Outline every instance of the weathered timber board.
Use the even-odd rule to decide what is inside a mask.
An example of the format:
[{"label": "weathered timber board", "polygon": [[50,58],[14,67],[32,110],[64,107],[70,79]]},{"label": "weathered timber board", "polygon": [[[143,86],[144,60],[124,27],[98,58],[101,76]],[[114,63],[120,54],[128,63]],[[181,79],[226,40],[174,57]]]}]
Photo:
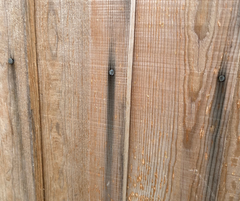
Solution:
[{"label": "weathered timber board", "polygon": [[32,144],[34,164],[34,171],[35,191],[36,201],[43,201],[44,199],[43,173],[42,149],[42,136],[41,129],[40,106],[39,83],[37,63],[36,40],[36,36],[35,17],[35,0],[28,0],[25,5],[26,13],[26,28],[25,26],[26,31],[27,43],[28,69],[29,89],[30,101],[31,105],[32,129],[33,135],[32,140]]},{"label": "weathered timber board", "polygon": [[222,201],[226,201],[224,200],[233,201],[238,201],[240,198],[239,199],[240,187],[240,163],[239,159],[240,155],[240,133],[239,129],[240,123],[240,115],[239,117],[240,111],[240,80],[239,69],[238,71],[238,76],[232,107],[232,114],[227,128],[227,132],[229,136],[226,140],[226,142],[224,154],[224,159],[222,164],[222,168],[220,184],[218,195],[219,199],[217,200]]},{"label": "weathered timber board", "polygon": [[[36,2],[36,32],[40,90],[43,149],[43,163],[45,195],[45,200],[122,200],[123,175],[123,159],[125,123],[126,94],[127,82],[128,51],[130,11],[130,1],[119,0],[113,1],[77,1],[41,0]],[[110,68],[115,70],[115,76],[107,75]]]},{"label": "weathered timber board", "polygon": [[[128,200],[190,201],[239,200],[239,156],[238,152],[239,139],[237,102],[238,98],[236,86],[239,63],[240,37],[240,2],[236,0],[172,0],[166,1],[136,0],[136,18],[132,92],[130,139],[128,187]],[[218,82],[218,75],[224,75],[226,78],[225,82]],[[231,160],[235,161],[231,168]]]},{"label": "weathered timber board", "polygon": [[[122,200],[122,191],[124,171],[124,153],[125,120],[127,81],[128,53],[130,18],[130,1],[121,0],[113,1],[106,1],[92,1],[91,4],[91,56],[91,92],[90,101],[91,105],[90,114],[90,168],[91,178],[90,200]],[[108,76],[108,69],[115,69],[115,76]]]},{"label": "weathered timber board", "polygon": [[[32,201],[37,200],[36,185],[34,162],[34,142],[35,132],[33,128],[33,123],[31,109],[28,74],[28,35],[26,27],[28,26],[28,21],[27,17],[28,13],[26,2],[22,0],[16,1],[11,1],[3,0],[0,4],[0,89],[0,171],[0,200],[5,201]],[[10,57],[14,58],[14,65],[8,65],[8,58]]]}]

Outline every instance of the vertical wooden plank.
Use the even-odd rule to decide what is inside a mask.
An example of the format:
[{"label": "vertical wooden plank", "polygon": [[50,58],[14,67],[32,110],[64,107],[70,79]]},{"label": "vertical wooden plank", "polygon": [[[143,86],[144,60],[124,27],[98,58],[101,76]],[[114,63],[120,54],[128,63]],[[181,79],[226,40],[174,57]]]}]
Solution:
[{"label": "vertical wooden plank", "polygon": [[[174,0],[164,1],[137,0],[136,7],[135,46],[134,57],[130,139],[129,176],[128,181],[128,200],[192,200],[236,200],[240,199],[236,193],[232,198],[221,196],[224,185],[220,185],[222,172],[225,153],[228,159],[235,156],[232,151],[228,151],[227,140],[231,138],[233,143],[237,143],[236,133],[227,131],[230,116],[233,111],[232,106],[235,89],[239,64],[240,37],[239,32],[239,1],[235,0],[205,0],[201,1],[195,0]],[[225,82],[217,81],[220,74],[225,76]],[[228,187],[228,191],[234,192],[234,185]],[[224,175],[229,179],[229,172]]]},{"label": "vertical wooden plank", "polygon": [[32,119],[32,129],[33,137],[32,142],[33,148],[34,170],[35,189],[36,197],[36,201],[43,201],[44,199],[43,173],[42,150],[42,140],[40,112],[40,102],[38,73],[37,64],[36,41],[35,18],[35,4],[34,0],[28,0],[26,3],[26,29],[27,45],[28,65],[28,69],[29,89],[31,109]]},{"label": "vertical wooden plank", "polygon": [[[129,36],[130,8],[130,1],[120,0],[115,1],[109,0],[78,1],[66,0],[42,0],[36,2],[36,24],[38,60],[40,91],[43,150],[45,200],[122,200],[123,176],[124,148],[124,142],[126,115],[126,102]],[[114,70],[114,76],[109,75],[109,69]]]},{"label": "vertical wooden plank", "polygon": [[89,106],[90,78],[89,51],[89,1],[49,0],[41,0],[35,2],[36,11],[37,55],[39,74],[42,130],[44,177],[45,200],[49,201],[54,200],[88,200],[89,196],[89,150],[88,146],[89,140],[89,114],[88,116]]},{"label": "vertical wooden plank", "polygon": [[240,137],[239,126],[240,120],[239,120],[240,98],[240,79],[239,68],[238,70],[238,76],[232,107],[232,113],[229,124],[227,130],[229,136],[226,141],[226,144],[224,154],[224,160],[222,166],[221,178],[220,182],[220,186],[218,194],[218,200],[221,201],[227,200],[232,201],[238,201],[240,198],[239,194],[240,188],[240,164],[239,160],[240,154]]},{"label": "vertical wooden plank", "polygon": [[[0,200],[12,200],[17,201],[36,200],[34,170],[33,144],[32,141],[33,136],[32,129],[32,124],[29,93],[28,68],[28,62],[26,29],[27,23],[26,17],[27,7],[26,2],[22,0],[14,1],[8,1],[4,0],[0,2],[0,37],[1,41],[0,46],[0,106],[1,110],[0,115]],[[8,65],[8,58],[10,57],[14,58],[14,65]]]},{"label": "vertical wooden plank", "polygon": [[[130,105],[126,105],[127,97],[127,75],[130,76],[131,72],[128,72],[129,66],[129,49],[132,44],[129,44],[130,23],[131,1],[119,0],[115,1],[109,0],[102,0],[100,1],[91,1],[91,54],[91,93],[90,100],[91,104],[90,117],[90,182],[90,200],[122,200],[124,181],[124,159],[125,124],[128,118],[126,110]],[[111,69],[115,71],[115,75],[111,76],[107,73]]]}]

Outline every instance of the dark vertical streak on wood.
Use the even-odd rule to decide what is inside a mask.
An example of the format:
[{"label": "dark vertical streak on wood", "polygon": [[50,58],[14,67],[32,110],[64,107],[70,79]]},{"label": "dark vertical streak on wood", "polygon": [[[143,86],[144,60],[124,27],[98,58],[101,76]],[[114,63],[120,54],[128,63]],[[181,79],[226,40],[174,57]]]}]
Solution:
[{"label": "dark vertical streak on wood", "polygon": [[[113,144],[114,132],[114,115],[115,95],[115,74],[112,76],[108,74],[108,83],[107,88],[108,86],[107,110],[107,130],[106,149],[106,154],[105,183],[106,190],[105,193],[105,201],[110,200],[111,200],[111,185],[112,179],[111,181],[112,171],[112,159],[113,161],[112,155],[113,147],[112,149]],[[115,72],[115,57],[113,49],[113,44],[112,42],[110,43],[109,52],[108,67],[108,71],[112,68]]]},{"label": "dark vertical streak on wood", "polygon": [[24,200],[29,200],[28,198],[27,185],[27,181],[25,164],[25,160],[23,150],[22,132],[21,119],[19,114],[19,110],[18,103],[20,101],[18,97],[17,82],[15,65],[9,65],[8,77],[9,85],[10,96],[11,104],[10,104],[14,111],[14,116],[10,115],[8,115],[12,117],[11,119],[11,125],[12,129],[14,126],[12,125],[13,123],[12,121],[14,121],[16,126],[16,134],[19,135],[14,138],[18,140],[12,143],[14,144],[12,145],[17,146],[15,149],[19,149],[20,157],[22,158],[16,159],[20,161],[21,167],[21,179],[23,184],[22,188],[23,192]]},{"label": "dark vertical streak on wood", "polygon": [[[224,104],[226,93],[228,79],[227,81],[227,65],[224,60],[226,59],[226,55],[222,60],[220,71],[219,69],[216,86],[213,99],[213,105],[210,116],[210,123],[207,132],[210,133],[209,136],[210,136],[208,140],[210,145],[209,158],[207,166],[207,172],[208,172],[205,189],[206,194],[205,195],[205,200],[215,200],[216,198],[217,191],[219,184],[220,177],[219,176],[221,167],[221,163],[223,155],[224,143],[224,134],[222,131],[222,126],[224,119],[222,119],[223,114]],[[218,78],[221,74],[225,76],[225,81],[223,82],[219,82]],[[211,129],[214,129],[213,133],[211,134]]]}]

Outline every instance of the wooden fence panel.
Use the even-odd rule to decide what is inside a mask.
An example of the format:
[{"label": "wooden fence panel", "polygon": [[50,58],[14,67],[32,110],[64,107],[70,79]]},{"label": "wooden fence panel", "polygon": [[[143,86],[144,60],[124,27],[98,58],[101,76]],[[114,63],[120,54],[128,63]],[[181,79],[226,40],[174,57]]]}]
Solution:
[{"label": "wooden fence panel", "polygon": [[[130,1],[119,0],[113,1],[97,0],[91,1],[41,0],[36,2],[36,27],[41,106],[41,113],[42,127],[45,200],[122,200],[122,195],[124,159],[123,155],[124,145],[126,100],[128,56],[130,9]],[[112,68],[115,72],[114,76],[110,76],[108,72]]]},{"label": "wooden fence panel", "polygon": [[[28,74],[28,62],[29,52],[28,48],[29,36],[26,27],[28,27],[28,17],[27,2],[21,0],[17,1],[2,0],[0,4],[0,82],[0,156],[0,200],[5,201],[19,201],[36,200],[37,192],[36,188],[38,188],[42,191],[38,185],[38,181],[35,177],[35,173],[34,148],[33,150],[35,134],[32,118],[29,83]],[[8,64],[8,58],[14,58],[14,64]]]},{"label": "wooden fence panel", "polygon": [[[234,94],[239,92],[235,89],[239,64],[240,37],[239,32],[240,14],[240,2],[236,0],[211,0],[207,1],[189,0],[176,0],[163,1],[137,0],[136,9],[135,44],[133,72],[129,162],[128,191],[127,195],[129,200],[185,200],[239,200],[238,186],[239,182],[238,144],[239,140],[238,121],[238,95],[233,99]],[[221,82],[217,79],[221,75],[225,76],[225,81]]]},{"label": "wooden fence panel", "polygon": [[[240,39],[240,2],[236,0],[171,0],[167,1],[141,0],[83,0],[79,1],[67,0],[26,0],[11,1],[3,0],[0,4],[0,108],[0,200],[39,201],[94,200],[155,200],[166,201],[179,200],[186,201],[239,200],[240,162],[239,106],[240,102],[239,61]],[[14,58],[14,65],[7,64],[9,56]],[[110,76],[109,69],[114,74]]]}]

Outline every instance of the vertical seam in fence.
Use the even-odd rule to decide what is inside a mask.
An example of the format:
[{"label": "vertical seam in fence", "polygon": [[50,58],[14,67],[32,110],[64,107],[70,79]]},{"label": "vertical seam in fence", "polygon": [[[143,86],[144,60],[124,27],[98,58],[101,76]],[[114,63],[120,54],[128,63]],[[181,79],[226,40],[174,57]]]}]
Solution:
[{"label": "vertical seam in fence", "polygon": [[122,197],[122,201],[126,201],[127,187],[128,164],[129,146],[129,142],[130,122],[131,100],[132,80],[133,57],[134,47],[134,42],[135,24],[136,0],[131,0],[130,15],[130,19],[129,36],[128,53],[128,57],[127,76],[127,85],[126,104],[125,122],[124,151],[124,155],[123,174],[123,184],[122,193],[123,191]]},{"label": "vertical seam in fence", "polygon": [[27,20],[27,35],[28,65],[29,84],[30,96],[30,101],[31,107],[32,119],[33,141],[34,163],[35,181],[35,185],[36,201],[45,201],[44,190],[43,162],[42,143],[42,139],[41,116],[41,112],[40,97],[39,90],[40,92],[39,83],[38,67],[37,60],[37,49],[36,45],[37,41],[36,35],[35,16],[35,0],[27,0],[27,8],[26,12]]}]

